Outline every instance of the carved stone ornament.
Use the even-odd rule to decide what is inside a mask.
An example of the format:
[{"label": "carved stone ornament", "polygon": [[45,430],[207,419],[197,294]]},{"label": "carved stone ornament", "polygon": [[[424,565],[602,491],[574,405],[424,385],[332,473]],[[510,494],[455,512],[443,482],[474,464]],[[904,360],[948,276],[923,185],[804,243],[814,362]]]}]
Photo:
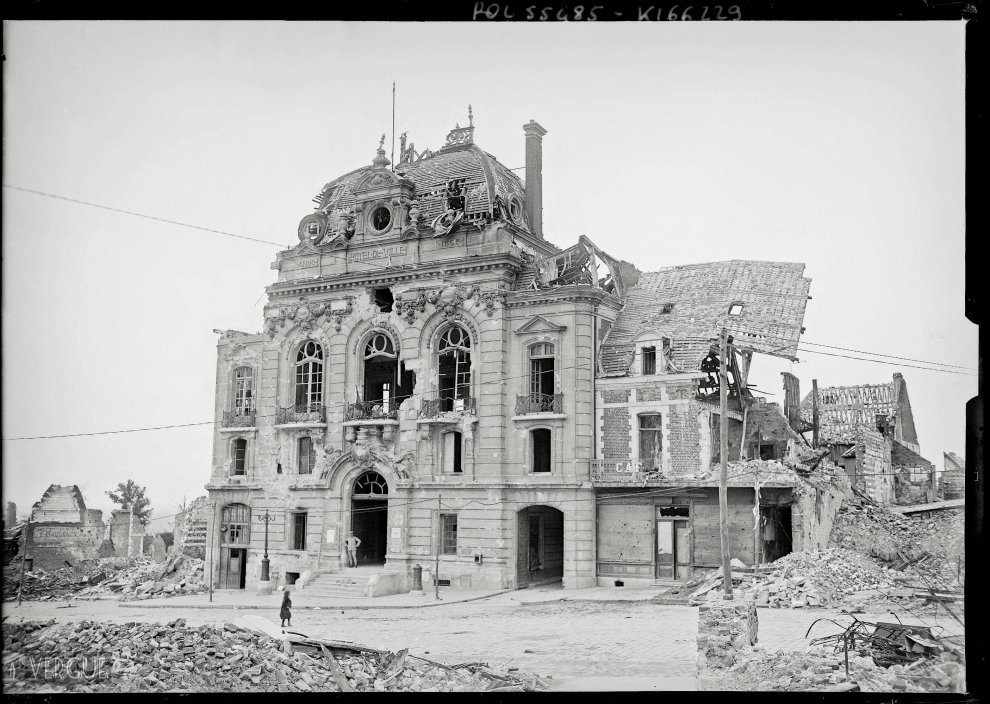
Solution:
[{"label": "carved stone ornament", "polygon": [[323,240],[327,233],[328,229],[328,221],[325,213],[321,212],[317,212],[306,216],[300,222],[298,229],[298,237],[301,243],[315,244]]},{"label": "carved stone ornament", "polygon": [[351,454],[355,467],[365,471],[369,470],[387,473],[391,472],[400,479],[411,479],[411,470],[415,462],[415,452],[407,451],[398,457],[391,451],[377,443],[368,441],[360,437],[351,447]]},{"label": "carved stone ornament", "polygon": [[408,292],[401,294],[400,298],[395,301],[393,307],[396,314],[408,324],[413,324],[415,320],[417,311],[421,313],[425,311],[427,300],[427,296],[425,292],[419,291],[413,299],[413,292]]},{"label": "carved stone ornament", "polygon": [[434,237],[441,237],[453,233],[457,229],[464,219],[464,212],[450,209],[436,217],[432,222],[432,227],[434,230]]},{"label": "carved stone ornament", "polygon": [[236,360],[239,363],[243,363],[256,361],[259,357],[258,353],[252,350],[242,343],[237,343],[230,348],[224,355],[224,359],[229,362]]},{"label": "carved stone ornament", "polygon": [[501,304],[504,308],[507,292],[504,288],[498,288],[481,292],[480,297],[481,301],[485,307],[485,311],[490,318],[494,315],[495,307],[496,303]]},{"label": "carved stone ornament", "polygon": [[298,304],[279,308],[277,315],[266,320],[266,331],[270,339],[274,337],[278,330],[286,327],[290,321],[300,325],[303,330],[312,330],[317,320],[328,312],[329,308],[327,302],[315,302],[307,301],[304,297],[300,297]]},{"label": "carved stone ornament", "polygon": [[336,331],[340,333],[344,319],[353,312],[353,297],[349,296],[345,298],[345,307],[331,312],[331,321]]},{"label": "carved stone ornament", "polygon": [[332,467],[334,462],[341,456],[342,451],[336,448],[328,448],[324,447],[322,451],[317,454],[314,470],[314,474],[318,474],[321,480],[326,480]]},{"label": "carved stone ornament", "polygon": [[475,297],[478,291],[474,286],[465,288],[454,286],[449,286],[427,294],[427,301],[435,306],[442,312],[445,319],[453,318],[466,301]]}]

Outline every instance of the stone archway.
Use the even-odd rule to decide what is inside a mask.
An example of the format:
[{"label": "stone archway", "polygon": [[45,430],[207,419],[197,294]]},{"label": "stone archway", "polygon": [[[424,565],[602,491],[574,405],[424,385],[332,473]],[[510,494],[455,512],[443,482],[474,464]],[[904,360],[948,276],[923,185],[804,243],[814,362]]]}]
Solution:
[{"label": "stone archway", "polygon": [[351,517],[349,529],[361,542],[357,549],[357,565],[384,565],[388,549],[387,541],[388,529],[388,484],[384,477],[375,470],[366,470],[354,479],[351,492]]},{"label": "stone archway", "polygon": [[544,505],[532,505],[519,510],[517,514],[517,584],[519,588],[560,581],[563,579],[564,565],[564,515],[559,509]]}]

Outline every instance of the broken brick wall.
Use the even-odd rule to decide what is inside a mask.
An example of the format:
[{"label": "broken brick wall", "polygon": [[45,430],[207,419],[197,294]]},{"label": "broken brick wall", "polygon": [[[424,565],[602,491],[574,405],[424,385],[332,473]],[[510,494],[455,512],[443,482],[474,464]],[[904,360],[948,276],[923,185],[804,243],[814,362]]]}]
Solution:
[{"label": "broken brick wall", "polygon": [[861,451],[857,453],[857,475],[862,478],[865,493],[872,499],[882,505],[889,505],[895,502],[895,484],[891,461],[892,441],[888,436],[878,431],[869,430],[864,428],[859,433]]},{"label": "broken brick wall", "polygon": [[32,508],[31,517],[25,531],[26,557],[33,559],[33,566],[45,569],[57,569],[65,566],[66,561],[73,565],[82,560],[96,558],[105,533],[105,527],[102,521],[102,511],[87,509],[78,487],[52,485]]},{"label": "broken brick wall", "polygon": [[620,459],[629,460],[631,451],[631,435],[630,412],[628,407],[606,407],[603,409],[602,442],[604,451],[603,456],[608,459]]}]

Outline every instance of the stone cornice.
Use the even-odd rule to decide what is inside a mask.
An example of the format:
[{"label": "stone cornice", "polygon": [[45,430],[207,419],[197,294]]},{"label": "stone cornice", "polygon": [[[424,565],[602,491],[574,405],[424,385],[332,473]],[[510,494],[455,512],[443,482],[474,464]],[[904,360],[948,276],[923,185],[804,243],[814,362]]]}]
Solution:
[{"label": "stone cornice", "polygon": [[506,302],[506,308],[522,307],[546,303],[555,303],[563,301],[586,301],[596,303],[619,302],[614,296],[592,286],[565,286],[560,287],[527,291],[514,291],[510,292]]}]

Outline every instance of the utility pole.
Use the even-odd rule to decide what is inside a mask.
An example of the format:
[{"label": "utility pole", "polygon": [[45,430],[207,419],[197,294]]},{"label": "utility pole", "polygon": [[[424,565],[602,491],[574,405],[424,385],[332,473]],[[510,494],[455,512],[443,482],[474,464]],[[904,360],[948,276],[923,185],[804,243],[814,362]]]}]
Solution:
[{"label": "utility pole", "polygon": [[723,600],[732,600],[732,582],[728,540],[727,509],[727,480],[728,428],[727,417],[728,407],[727,354],[728,350],[727,331],[723,326],[720,337],[719,362],[720,416],[720,462],[719,485],[719,518],[722,560],[723,582]]},{"label": "utility pole", "polygon": [[813,437],[812,446],[817,449],[819,444],[819,422],[818,397],[817,380],[813,378],[812,385],[812,407],[813,413],[812,417],[813,431]]},{"label": "utility pole", "polygon": [[438,520],[438,529],[435,562],[434,580],[435,582],[435,599],[439,601],[439,558],[443,536],[443,526],[442,517],[440,512],[442,507],[441,502],[442,494],[438,493],[438,512],[437,516]]}]

